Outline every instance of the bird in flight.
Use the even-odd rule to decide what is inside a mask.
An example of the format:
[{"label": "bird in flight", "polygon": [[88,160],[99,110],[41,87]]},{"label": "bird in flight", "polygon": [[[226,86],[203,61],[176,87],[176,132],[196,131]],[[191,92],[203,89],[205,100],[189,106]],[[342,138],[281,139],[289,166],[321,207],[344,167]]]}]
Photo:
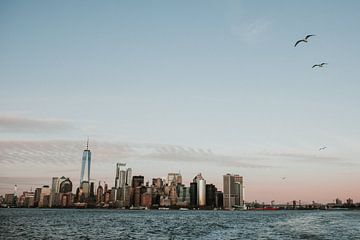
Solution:
[{"label": "bird in flight", "polygon": [[317,36],[316,35],[310,34],[308,35],[303,39],[298,40],[295,44],[294,47],[295,47],[301,42],[303,42],[307,43],[309,38],[313,36]]},{"label": "bird in flight", "polygon": [[282,180],[285,180],[286,178],[287,177],[282,177]]},{"label": "bird in flight", "polygon": [[320,148],[319,147],[319,151],[325,150],[327,147],[325,146]]},{"label": "bird in flight", "polygon": [[316,64],[312,66],[312,68],[319,67],[325,67],[323,66],[329,64],[324,62],[320,64]]}]

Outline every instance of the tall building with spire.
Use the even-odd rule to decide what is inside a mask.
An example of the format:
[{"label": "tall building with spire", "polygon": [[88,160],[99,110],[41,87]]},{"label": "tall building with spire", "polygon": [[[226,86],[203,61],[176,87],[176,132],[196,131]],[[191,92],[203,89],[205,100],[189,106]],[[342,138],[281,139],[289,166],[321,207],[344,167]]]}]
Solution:
[{"label": "tall building with spire", "polygon": [[91,152],[89,149],[89,138],[87,141],[87,146],[85,150],[83,152],[82,163],[80,181],[80,186],[85,181],[89,183],[90,179],[90,175],[91,159]]}]

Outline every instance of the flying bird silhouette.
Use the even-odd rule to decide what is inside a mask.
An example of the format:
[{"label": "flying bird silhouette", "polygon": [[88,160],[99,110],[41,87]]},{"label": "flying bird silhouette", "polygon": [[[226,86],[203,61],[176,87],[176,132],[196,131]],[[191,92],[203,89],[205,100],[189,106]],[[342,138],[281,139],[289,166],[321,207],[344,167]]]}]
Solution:
[{"label": "flying bird silhouette", "polygon": [[282,177],[282,180],[285,180],[286,178],[287,177]]},{"label": "flying bird silhouette", "polygon": [[294,47],[296,47],[299,43],[303,42],[307,43],[309,38],[313,36],[317,36],[313,34],[309,34],[311,35],[308,35],[303,39],[298,40],[295,44]]},{"label": "flying bird silhouette", "polygon": [[319,67],[325,67],[323,66],[329,64],[324,62],[320,64],[316,64],[312,66],[312,68]]},{"label": "flying bird silhouette", "polygon": [[320,148],[319,147],[319,151],[325,150],[327,147],[325,146]]}]

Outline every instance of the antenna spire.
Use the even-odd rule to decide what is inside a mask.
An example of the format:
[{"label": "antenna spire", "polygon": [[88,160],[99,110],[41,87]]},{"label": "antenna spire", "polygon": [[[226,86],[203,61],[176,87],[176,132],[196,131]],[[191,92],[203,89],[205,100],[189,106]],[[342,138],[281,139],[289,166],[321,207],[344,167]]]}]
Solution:
[{"label": "antenna spire", "polygon": [[89,136],[87,139],[87,149],[85,150],[88,150],[89,142]]}]

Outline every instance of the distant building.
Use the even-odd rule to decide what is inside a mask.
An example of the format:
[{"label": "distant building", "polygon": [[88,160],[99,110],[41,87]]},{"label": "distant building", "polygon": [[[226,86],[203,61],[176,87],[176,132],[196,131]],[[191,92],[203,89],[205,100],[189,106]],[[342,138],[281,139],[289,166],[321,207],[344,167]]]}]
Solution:
[{"label": "distant building", "polygon": [[62,177],[63,179],[60,184],[59,188],[59,192],[62,193],[71,193],[72,191],[72,181],[68,178]]},{"label": "distant building", "polygon": [[190,207],[192,208],[196,208],[197,206],[197,182],[193,182],[191,183],[190,184]]},{"label": "distant building", "polygon": [[89,139],[87,142],[87,147],[83,152],[82,163],[81,168],[80,185],[85,181],[89,183],[90,181],[90,177],[91,159],[91,152],[88,147],[89,145]]},{"label": "distant building", "polygon": [[9,206],[14,206],[16,201],[16,198],[14,193],[10,194],[5,194],[5,196],[4,203],[8,205]]},{"label": "distant building", "polygon": [[224,205],[223,198],[223,192],[219,191],[218,190],[215,194],[215,207],[218,209],[222,209]]},{"label": "distant building", "polygon": [[152,180],[152,184],[155,188],[159,189],[163,187],[163,182],[161,178],[153,178]]},{"label": "distant building", "polygon": [[338,205],[342,205],[342,201],[338,198],[336,198],[335,204]]},{"label": "distant building", "polygon": [[229,209],[235,207],[240,207],[240,208],[244,207],[244,192],[243,177],[239,175],[235,175],[227,174],[223,176],[223,181],[224,201],[224,207],[225,209]]},{"label": "distant building", "polygon": [[187,207],[190,205],[190,188],[183,185],[178,185],[179,189],[178,199],[177,204],[178,206]]},{"label": "distant building", "polygon": [[100,204],[100,203],[104,202],[104,198],[103,196],[104,192],[103,188],[100,183],[100,180],[99,183],[97,190],[96,197],[96,204]]},{"label": "distant building", "polygon": [[137,188],[135,187],[143,186],[144,184],[144,176],[133,176],[132,181],[132,187]]},{"label": "distant building", "polygon": [[40,198],[39,202],[38,207],[49,207],[50,203],[50,187],[48,185],[44,185],[41,189]]},{"label": "distant building", "polygon": [[225,209],[229,209],[235,206],[236,193],[235,190],[235,180],[234,175],[228,174],[227,174],[223,176],[223,187],[224,207]]},{"label": "distant building", "polygon": [[116,166],[116,171],[115,184],[115,188],[119,188],[120,187],[125,186],[126,180],[126,167],[125,169],[126,163],[117,163]]},{"label": "distant building", "polygon": [[38,207],[40,201],[41,189],[43,188],[37,188],[35,189],[34,198],[34,206],[37,207]]},{"label": "distant building", "polygon": [[53,176],[52,181],[51,193],[59,193],[59,177],[54,177]]},{"label": "distant building", "polygon": [[354,204],[353,199],[349,198],[346,200],[346,204],[349,205],[353,205]]},{"label": "distant building", "polygon": [[168,185],[175,184],[175,185],[180,184],[182,184],[182,177],[180,173],[168,173],[168,176],[167,181]]},{"label": "distant building", "polygon": [[143,193],[141,197],[141,205],[142,207],[151,208],[152,204],[152,197],[151,193]]},{"label": "distant building", "polygon": [[198,175],[197,174],[193,180],[193,182],[196,182],[197,184],[197,206],[200,207],[204,207],[206,204],[206,182],[204,178],[202,176],[200,172]]},{"label": "distant building", "polygon": [[80,186],[81,193],[80,196],[84,198],[85,201],[89,196],[90,194],[90,185],[88,181],[82,181],[81,185]]},{"label": "distant building", "polygon": [[243,177],[238,175],[234,175],[235,193],[235,205],[241,207],[245,206],[244,205],[244,190],[243,181]]},{"label": "distant building", "polygon": [[134,189],[134,199],[133,206],[135,207],[139,207],[141,204],[141,200],[142,194],[146,192],[146,187],[144,186],[139,186],[135,188]]},{"label": "distant building", "polygon": [[170,203],[171,206],[175,206],[177,203],[178,198],[177,194],[176,187],[173,183],[170,187],[169,195]]},{"label": "distant building", "polygon": [[206,206],[212,208],[214,208],[216,204],[216,196],[217,188],[212,184],[206,184]]}]

